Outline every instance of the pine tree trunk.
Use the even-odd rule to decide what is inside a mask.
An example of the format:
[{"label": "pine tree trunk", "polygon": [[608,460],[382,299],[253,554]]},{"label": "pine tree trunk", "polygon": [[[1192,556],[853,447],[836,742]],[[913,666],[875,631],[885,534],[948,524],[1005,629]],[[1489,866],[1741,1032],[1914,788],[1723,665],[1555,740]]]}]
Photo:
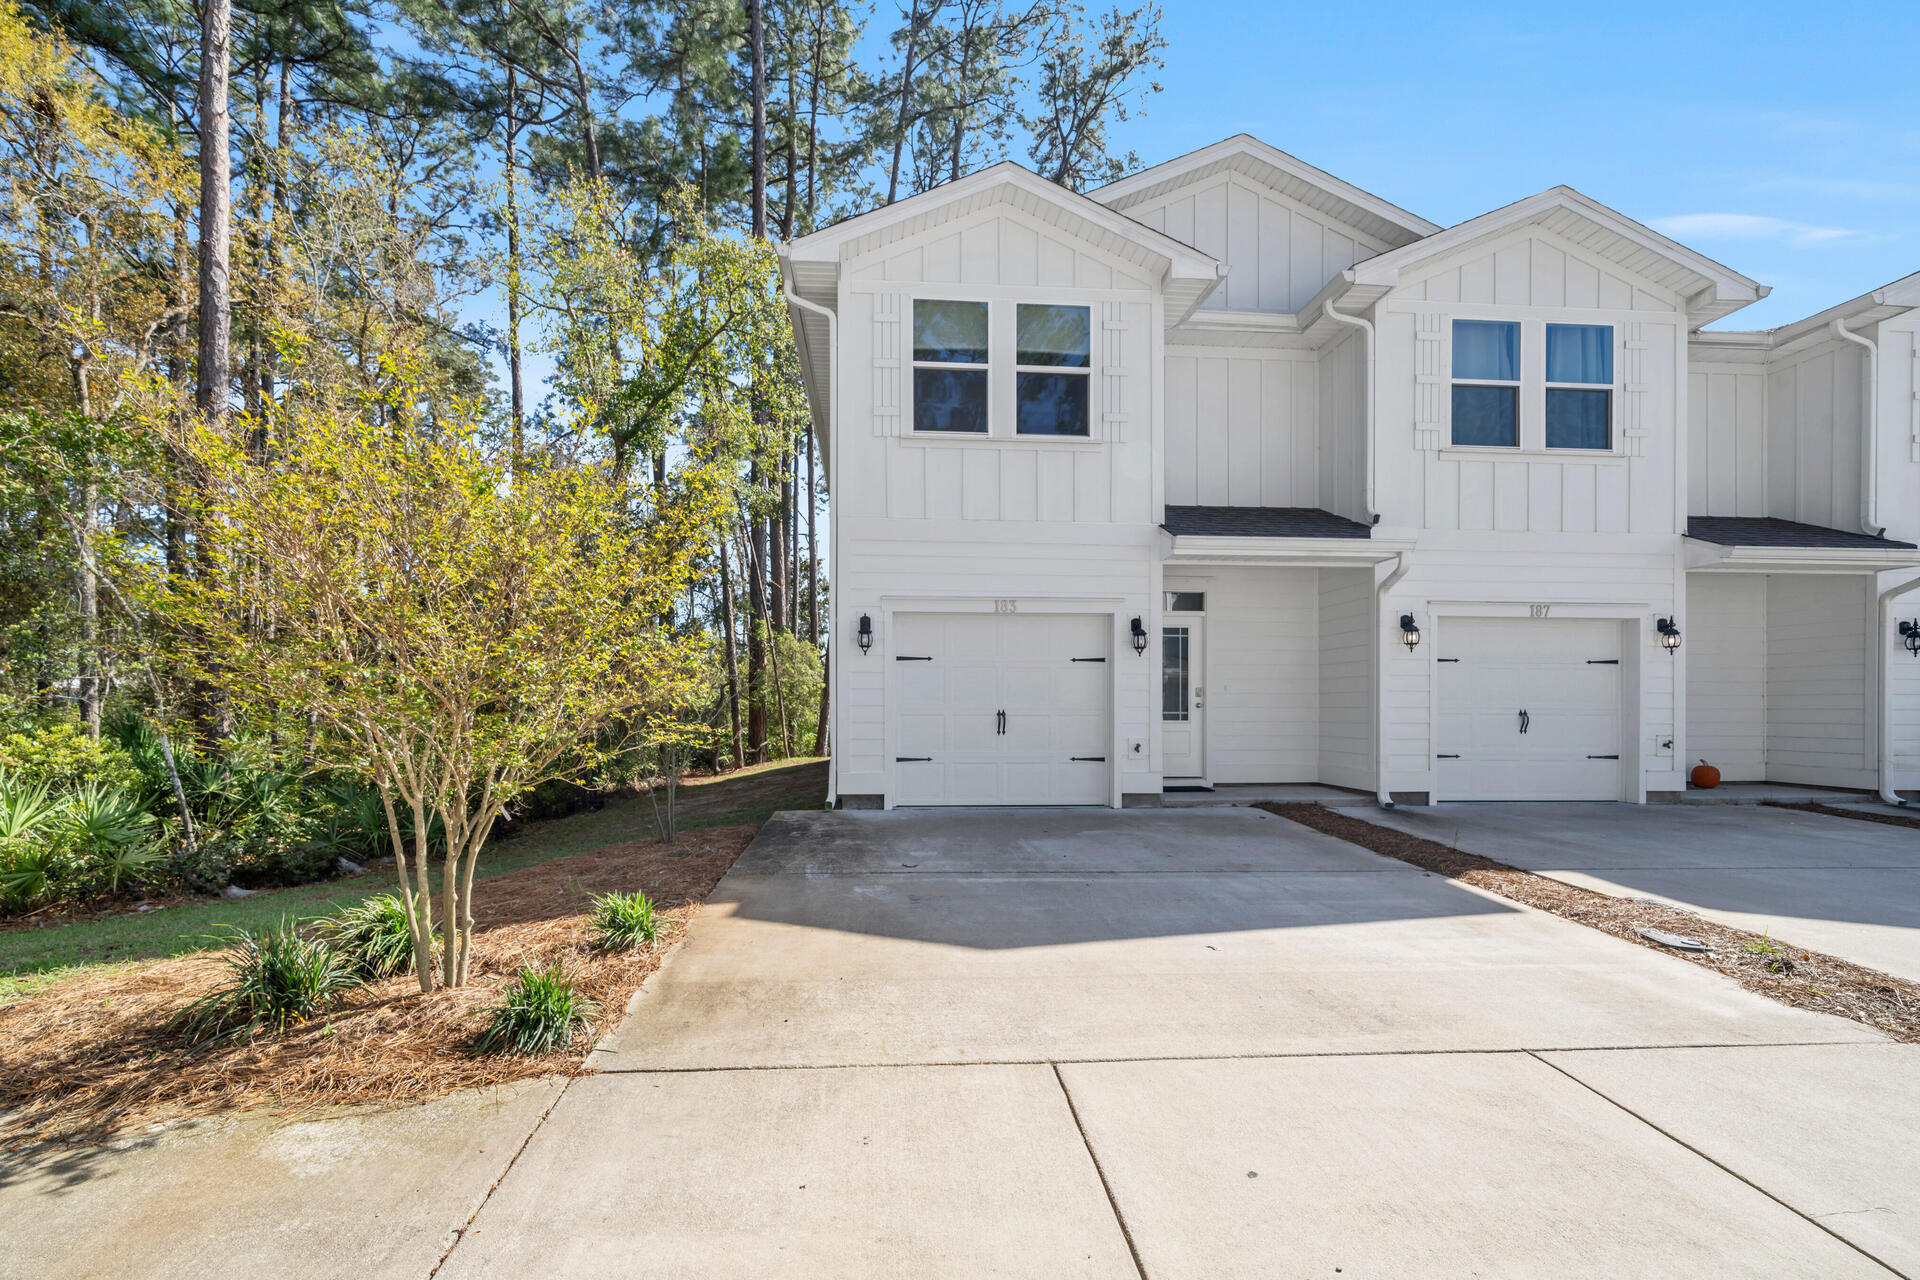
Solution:
[{"label": "pine tree trunk", "polygon": [[216,426],[226,419],[230,384],[230,250],[231,216],[230,106],[231,0],[202,0],[202,12],[198,103],[200,155],[199,327],[196,409]]},{"label": "pine tree trunk", "polygon": [[748,652],[747,715],[747,748],[751,760],[756,763],[766,759],[767,731],[766,685],[767,679],[767,609],[762,566],[764,561],[762,552],[764,521],[755,515],[747,523],[746,546],[743,550],[743,567],[747,577],[749,599],[747,645]]},{"label": "pine tree trunk", "polygon": [[752,172],[752,233],[758,239],[766,236],[766,78],[764,0],[748,0],[749,36],[752,64],[751,76],[752,124],[751,168]]},{"label": "pine tree trunk", "polygon": [[734,599],[728,564],[729,557],[728,538],[722,536],[720,543],[721,612],[726,666],[727,698],[730,716],[733,747],[733,764],[736,769],[743,767],[746,761],[741,714],[739,671],[734,630]]},{"label": "pine tree trunk", "polygon": [[517,114],[517,72],[511,65],[507,69],[505,182],[506,194],[508,349],[510,381],[510,407],[511,459],[516,474],[520,468],[524,449],[524,400],[522,355],[520,337],[521,304],[520,291],[520,249],[517,210],[517,136],[519,129]]}]

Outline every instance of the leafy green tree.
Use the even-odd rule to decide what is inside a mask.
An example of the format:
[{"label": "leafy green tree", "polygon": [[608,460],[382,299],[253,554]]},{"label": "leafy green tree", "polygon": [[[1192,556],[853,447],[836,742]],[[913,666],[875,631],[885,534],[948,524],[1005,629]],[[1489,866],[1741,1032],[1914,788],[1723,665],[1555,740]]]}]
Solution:
[{"label": "leafy green tree", "polygon": [[1032,135],[1030,155],[1038,173],[1078,191],[1116,179],[1139,164],[1136,155],[1113,156],[1107,146],[1107,131],[1113,123],[1124,121],[1161,87],[1150,75],[1164,66],[1160,54],[1168,45],[1160,30],[1162,12],[1156,3],[1128,11],[1117,6],[1102,16],[1091,48],[1077,23],[1063,28],[1042,61],[1036,103],[1025,122]]}]

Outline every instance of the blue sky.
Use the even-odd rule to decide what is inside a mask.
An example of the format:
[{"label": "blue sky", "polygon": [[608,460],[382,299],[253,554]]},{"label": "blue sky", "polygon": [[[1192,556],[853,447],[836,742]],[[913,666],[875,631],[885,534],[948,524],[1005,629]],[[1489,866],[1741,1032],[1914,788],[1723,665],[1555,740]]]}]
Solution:
[{"label": "blue sky", "polygon": [[1842,6],[1620,4],[1473,6],[1378,2],[1363,7],[1166,1],[1164,91],[1111,139],[1150,165],[1243,130],[1444,226],[1563,182],[1774,288],[1773,296],[1724,320],[1717,328],[1776,327],[1920,269],[1920,2]]}]

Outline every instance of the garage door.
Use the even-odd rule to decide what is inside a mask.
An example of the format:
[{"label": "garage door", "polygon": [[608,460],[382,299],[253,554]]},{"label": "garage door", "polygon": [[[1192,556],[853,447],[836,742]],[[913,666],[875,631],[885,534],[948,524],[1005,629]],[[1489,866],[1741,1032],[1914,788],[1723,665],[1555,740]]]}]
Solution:
[{"label": "garage door", "polygon": [[893,620],[892,686],[895,708],[894,803],[910,805],[1088,805],[1109,803],[1109,667],[1111,618],[1103,615],[983,614],[896,614]]},{"label": "garage door", "polygon": [[1620,626],[1604,620],[1470,619],[1446,619],[1440,627],[1437,658],[1436,790],[1440,799],[1527,800],[1616,800],[1622,798]]}]

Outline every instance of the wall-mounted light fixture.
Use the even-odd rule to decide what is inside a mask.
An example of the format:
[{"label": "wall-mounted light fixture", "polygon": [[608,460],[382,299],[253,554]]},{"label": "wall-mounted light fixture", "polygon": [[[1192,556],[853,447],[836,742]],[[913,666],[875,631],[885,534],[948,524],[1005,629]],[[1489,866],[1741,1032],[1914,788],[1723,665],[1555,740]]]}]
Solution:
[{"label": "wall-mounted light fixture", "polygon": [[1671,618],[1660,618],[1655,621],[1660,645],[1670,654],[1680,646],[1682,638],[1681,631]]},{"label": "wall-mounted light fixture", "polygon": [[1421,632],[1412,613],[1403,613],[1400,618],[1401,640],[1410,652],[1417,648],[1421,640]]},{"label": "wall-mounted light fixture", "polygon": [[1133,648],[1137,655],[1144,654],[1148,641],[1148,636],[1140,616],[1136,616],[1131,619],[1130,626],[1130,636]]},{"label": "wall-mounted light fixture", "polygon": [[1904,646],[1911,655],[1920,656],[1920,621],[1901,621],[1898,625],[1898,630],[1903,642]]},{"label": "wall-mounted light fixture", "polygon": [[869,615],[863,613],[858,620],[857,635],[858,646],[863,654],[869,651],[873,643],[873,633],[871,619]]}]

